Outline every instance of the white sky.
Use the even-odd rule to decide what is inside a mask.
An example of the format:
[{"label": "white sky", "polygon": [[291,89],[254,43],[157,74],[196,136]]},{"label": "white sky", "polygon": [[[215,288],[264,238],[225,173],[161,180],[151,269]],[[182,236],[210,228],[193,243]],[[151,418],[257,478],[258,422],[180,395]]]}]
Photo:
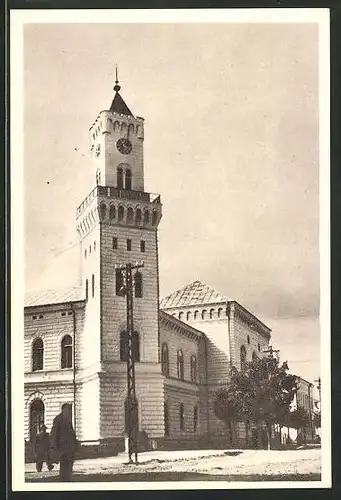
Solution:
[{"label": "white sky", "polygon": [[122,25],[107,24],[27,25],[24,32],[25,198],[26,290],[72,284],[78,280],[78,253],[74,211],[93,186],[95,179],[88,150],[88,129],[100,110],[108,108],[111,102],[116,62],[119,67],[121,94],[134,114],[145,118],[145,186],[147,191],[161,193],[164,213],[159,232],[161,294],[165,295],[197,279],[240,302],[273,329],[273,345],[281,349],[281,360],[288,359],[291,370],[312,381],[319,375],[319,312],[318,83],[318,48],[317,25],[287,24],[216,24],[212,25],[156,24]]}]

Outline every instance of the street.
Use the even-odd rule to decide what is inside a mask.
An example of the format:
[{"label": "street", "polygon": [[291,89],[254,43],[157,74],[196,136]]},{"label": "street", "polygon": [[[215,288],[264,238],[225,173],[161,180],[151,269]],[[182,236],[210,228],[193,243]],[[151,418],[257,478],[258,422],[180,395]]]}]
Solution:
[{"label": "street", "polygon": [[[321,481],[321,449],[301,449],[297,450],[231,450],[225,451],[217,450],[159,451],[140,453],[139,458],[139,464],[126,465],[127,457],[124,453],[114,457],[88,459],[76,461],[74,467],[73,481],[109,482],[124,481],[193,481],[197,480],[212,481],[220,480],[231,481]],[[44,470],[40,473],[35,472],[35,464],[26,464],[25,472],[26,482],[50,482],[58,481],[58,464],[52,472]]]}]

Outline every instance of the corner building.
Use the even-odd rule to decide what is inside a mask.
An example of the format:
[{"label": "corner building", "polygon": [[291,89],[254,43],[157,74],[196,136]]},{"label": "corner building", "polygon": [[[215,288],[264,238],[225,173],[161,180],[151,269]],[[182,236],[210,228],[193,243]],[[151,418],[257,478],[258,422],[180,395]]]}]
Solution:
[{"label": "corner building", "polygon": [[[145,192],[143,155],[144,119],[134,116],[120,95],[120,87],[116,81],[114,98],[109,110],[101,111],[89,131],[94,187],[77,209],[76,218],[80,244],[81,272],[80,281],[75,287],[64,290],[53,289],[26,295],[25,305],[25,441],[30,444],[43,422],[49,427],[64,402],[72,403],[74,424],[78,438],[85,447],[123,449],[126,426],[127,377],[126,372],[126,299],[122,292],[121,276],[114,265],[144,260],[144,267],[134,273],[134,331],[133,348],[135,359],[138,430],[158,447],[173,448],[204,446],[221,442],[226,433],[224,427],[215,417],[213,411],[214,392],[226,382],[231,363],[238,366],[255,355],[260,356],[270,339],[270,329],[235,301],[221,295],[198,280],[160,301],[158,262],[158,228],[162,215],[161,195]],[[236,430],[241,446],[245,435],[241,423]]]}]

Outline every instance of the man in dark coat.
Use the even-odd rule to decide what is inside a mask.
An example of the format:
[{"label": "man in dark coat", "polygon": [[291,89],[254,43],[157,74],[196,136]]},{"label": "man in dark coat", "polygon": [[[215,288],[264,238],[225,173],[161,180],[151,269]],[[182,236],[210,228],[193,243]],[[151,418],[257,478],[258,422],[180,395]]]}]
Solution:
[{"label": "man in dark coat", "polygon": [[36,434],[35,445],[36,471],[41,472],[45,460],[49,471],[53,469],[53,465],[51,461],[50,454],[50,437],[48,432],[46,432],[47,429],[45,425],[42,425],[40,433]]},{"label": "man in dark coat", "polygon": [[60,471],[59,476],[62,481],[70,481],[72,476],[72,471],[75,455],[77,444],[75,432],[72,425],[71,405],[65,402],[62,406],[62,412],[54,419],[51,434],[52,443],[58,455],[60,466]]}]

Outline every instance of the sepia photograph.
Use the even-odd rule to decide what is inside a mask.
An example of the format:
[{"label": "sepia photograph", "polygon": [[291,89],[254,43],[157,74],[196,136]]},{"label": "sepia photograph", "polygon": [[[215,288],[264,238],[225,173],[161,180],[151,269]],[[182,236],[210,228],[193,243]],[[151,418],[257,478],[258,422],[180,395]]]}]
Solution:
[{"label": "sepia photograph", "polygon": [[12,11],[11,15],[11,153],[12,310],[11,317],[12,463],[13,491],[133,489],[325,488],[331,486],[329,232],[329,9],[184,10],[180,11],[60,10]]}]

